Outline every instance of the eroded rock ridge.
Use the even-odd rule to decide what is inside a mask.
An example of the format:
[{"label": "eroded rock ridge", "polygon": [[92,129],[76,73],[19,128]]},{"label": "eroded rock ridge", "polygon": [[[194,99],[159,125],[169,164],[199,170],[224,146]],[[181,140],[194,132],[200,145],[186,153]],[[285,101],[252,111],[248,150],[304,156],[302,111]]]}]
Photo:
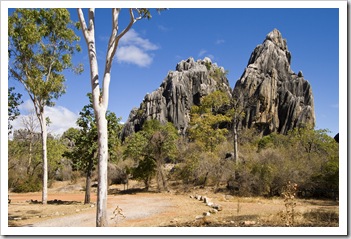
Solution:
[{"label": "eroded rock ridge", "polygon": [[314,101],[311,87],[308,81],[304,79],[303,73],[300,70],[297,75],[290,69],[291,58],[291,54],[288,50],[287,43],[278,30],[275,29],[267,35],[263,43],[257,46],[252,53],[246,68],[240,79],[236,83],[232,94],[248,100],[242,101],[243,107],[247,110],[241,126],[250,128],[255,126],[262,130],[264,134],[268,134],[272,132],[277,132],[285,134],[290,130],[298,126],[315,126]]},{"label": "eroded rock ridge", "polygon": [[221,90],[227,92],[231,97],[231,89],[223,67],[216,66],[218,65],[212,62],[209,58],[205,57],[204,59],[195,61],[192,57],[177,64],[175,71],[170,71],[158,89],[149,94],[145,95],[144,99],[139,108],[134,108],[131,112],[122,132],[122,139],[133,133],[139,131],[146,120],[155,119],[163,123],[168,122],[172,122],[181,133],[185,133],[190,120],[190,110],[193,105],[200,105],[200,98],[217,90]]}]

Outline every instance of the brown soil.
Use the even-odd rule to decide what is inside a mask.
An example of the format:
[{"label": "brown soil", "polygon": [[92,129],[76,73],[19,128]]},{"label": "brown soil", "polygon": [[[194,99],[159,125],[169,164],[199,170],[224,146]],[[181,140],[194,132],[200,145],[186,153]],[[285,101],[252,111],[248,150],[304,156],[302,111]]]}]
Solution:
[{"label": "brown soil", "polygon": [[[108,198],[108,219],[109,226],[136,227],[193,226],[191,227],[204,226],[286,226],[283,218],[286,213],[283,199],[279,198],[270,199],[251,197],[239,197],[231,196],[225,193],[214,193],[212,188],[205,188],[201,189],[197,187],[189,189],[179,188],[164,193],[146,192],[139,189],[143,186],[136,182],[132,182],[129,190],[124,190],[124,185],[110,186]],[[11,202],[8,206],[8,212],[9,226],[35,226],[76,227],[94,227],[96,210],[96,189],[93,188],[91,204],[84,205],[84,191],[79,190],[79,186],[71,185],[67,182],[56,182],[48,192],[48,205],[40,205],[41,193],[9,193]],[[309,200],[295,199],[296,205],[294,215],[295,226],[338,226],[338,215],[339,207],[338,202],[321,200]],[[210,201],[221,206],[222,210],[205,217],[202,215],[212,209],[203,202],[191,197],[198,195],[209,197]],[[121,210],[119,214],[114,212],[117,207]]]}]

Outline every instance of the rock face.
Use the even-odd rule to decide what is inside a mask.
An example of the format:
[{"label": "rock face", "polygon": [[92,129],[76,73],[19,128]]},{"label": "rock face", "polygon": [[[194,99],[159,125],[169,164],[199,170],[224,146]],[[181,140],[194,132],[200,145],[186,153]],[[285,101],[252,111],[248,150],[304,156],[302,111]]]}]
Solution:
[{"label": "rock face", "polygon": [[176,126],[181,133],[185,132],[188,126],[190,119],[190,110],[193,105],[199,105],[201,97],[205,96],[217,90],[227,91],[231,97],[231,89],[228,80],[225,76],[225,72],[222,67],[218,67],[216,63],[212,63],[208,57],[195,62],[193,58],[190,58],[185,61],[182,61],[177,64],[175,71],[170,71],[158,89],[151,93],[146,95],[139,108],[134,108],[131,112],[122,132],[122,139],[135,132],[139,131],[146,120],[155,119],[162,123],[171,122]]},{"label": "rock face", "polygon": [[307,125],[315,126],[314,102],[311,87],[308,81],[305,80],[301,71],[296,74],[290,69],[291,55],[288,49],[286,41],[278,30],[275,29],[267,35],[263,43],[257,46],[252,53],[246,68],[240,79],[236,83],[233,93],[233,97],[238,97],[243,99],[242,106],[246,114],[240,125],[249,128],[255,126],[259,128],[264,134],[268,134],[272,132],[277,132],[285,134],[296,126]]}]

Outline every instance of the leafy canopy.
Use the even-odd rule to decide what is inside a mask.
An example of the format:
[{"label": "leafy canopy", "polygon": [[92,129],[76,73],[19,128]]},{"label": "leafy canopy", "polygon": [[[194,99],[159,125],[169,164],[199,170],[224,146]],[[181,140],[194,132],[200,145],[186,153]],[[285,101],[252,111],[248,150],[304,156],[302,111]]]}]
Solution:
[{"label": "leafy canopy", "polygon": [[20,110],[19,112],[18,106],[24,102],[21,99],[22,95],[18,93],[13,92],[15,88],[13,87],[9,87],[8,90],[8,134],[10,134],[12,130],[12,126],[10,123],[10,121],[12,121],[17,118],[16,117],[20,115]]},{"label": "leafy canopy", "polygon": [[200,106],[193,106],[191,110],[191,118],[189,132],[189,138],[194,141],[199,145],[205,150],[208,151],[213,152],[219,144],[223,143],[226,139],[225,135],[226,136],[228,132],[227,128],[220,126],[223,124],[227,123],[231,121],[230,117],[224,113],[223,109],[230,103],[230,99],[228,95],[221,91],[216,91],[202,98],[201,101]]},{"label": "leafy canopy", "polygon": [[8,20],[9,70],[11,76],[22,83],[28,92],[32,100],[39,108],[37,113],[43,112],[43,106],[54,106],[53,99],[57,99],[65,92],[65,88],[64,84],[65,78],[62,72],[66,69],[71,68],[77,72],[82,72],[81,66],[73,67],[72,56],[76,51],[80,51],[80,46],[73,43],[80,40],[71,27],[69,26],[73,25],[68,10],[55,8],[51,9],[26,9],[18,8]]},{"label": "leafy canopy", "polygon": [[[98,139],[97,123],[96,120],[92,104],[92,94],[88,92],[90,103],[84,106],[77,121],[77,125],[81,128],[77,129],[70,128],[64,133],[62,137],[66,139],[70,142],[72,142],[73,146],[71,150],[66,151],[64,155],[72,160],[75,168],[80,169],[87,170],[90,160],[97,161]],[[120,145],[119,134],[122,128],[121,124],[119,123],[121,119],[116,117],[115,113],[107,111],[106,117],[108,122],[108,147],[113,150],[109,150],[110,158],[113,161],[116,157],[116,148]]]}]

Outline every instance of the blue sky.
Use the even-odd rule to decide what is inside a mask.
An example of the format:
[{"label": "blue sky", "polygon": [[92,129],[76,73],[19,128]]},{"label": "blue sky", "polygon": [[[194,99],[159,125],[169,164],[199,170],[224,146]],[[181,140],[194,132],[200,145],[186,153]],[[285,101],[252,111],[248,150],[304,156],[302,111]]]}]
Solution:
[{"label": "blue sky", "polygon": [[[298,8],[235,8],[205,9],[172,8],[159,13],[152,9],[152,19],[137,22],[129,33],[121,41],[113,65],[110,88],[109,110],[113,112],[125,122],[131,109],[140,105],[146,93],[151,92],[157,89],[170,70],[175,70],[176,64],[182,60],[192,57],[196,60],[207,56],[219,65],[229,71],[228,78],[232,88],[245,69],[251,53],[257,45],[262,43],[269,32],[276,28],[281,32],[283,37],[287,40],[288,48],[292,55],[291,68],[294,72],[302,71],[305,79],[309,81],[312,87],[314,98],[317,129],[330,129],[332,137],[339,132],[339,9],[311,8],[306,9]],[[91,91],[89,75],[89,65],[86,45],[81,32],[77,32],[81,39],[82,52],[74,56],[75,63],[84,63],[85,71],[80,75],[74,75],[69,72],[65,73],[67,90],[66,94],[57,100],[55,107],[46,110],[52,122],[51,133],[61,133],[68,127],[73,126],[81,109],[88,103],[87,93]],[[103,73],[106,47],[111,29],[111,9],[96,9],[96,46],[98,54],[100,79]],[[17,91],[22,92],[25,103],[21,106],[21,113],[25,116],[31,104],[21,85],[13,80],[9,80],[9,86],[15,86]],[[128,21],[128,12],[123,8],[120,23],[122,28]],[[70,9],[71,16],[74,21],[78,21],[76,9]],[[20,120],[14,123],[17,128],[21,126]]]}]

